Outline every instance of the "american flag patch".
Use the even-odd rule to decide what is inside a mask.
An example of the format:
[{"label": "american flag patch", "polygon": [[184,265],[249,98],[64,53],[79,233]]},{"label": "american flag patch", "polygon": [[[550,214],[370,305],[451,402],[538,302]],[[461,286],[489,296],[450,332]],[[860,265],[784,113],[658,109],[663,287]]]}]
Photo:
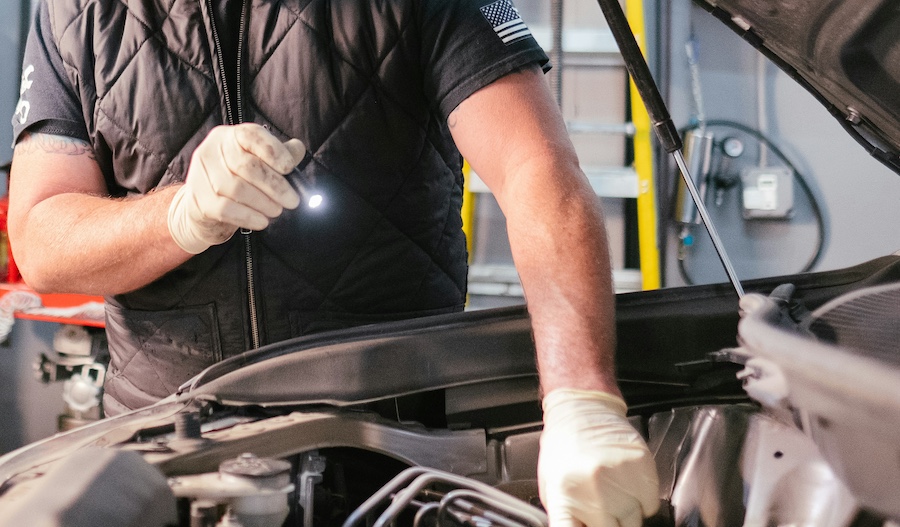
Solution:
[{"label": "american flag patch", "polygon": [[508,45],[531,35],[531,32],[521,18],[517,10],[510,0],[498,0],[481,8],[481,12],[492,26],[495,32],[504,44]]}]

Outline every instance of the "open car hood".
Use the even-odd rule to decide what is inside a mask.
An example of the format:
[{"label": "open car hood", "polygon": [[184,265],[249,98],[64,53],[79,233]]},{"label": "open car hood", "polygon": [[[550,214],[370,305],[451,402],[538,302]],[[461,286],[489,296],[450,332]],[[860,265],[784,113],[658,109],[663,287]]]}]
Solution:
[{"label": "open car hood", "polygon": [[900,11],[893,0],[694,0],[731,28],[774,62],[791,77],[811,92],[858,142],[873,156],[896,172],[900,173],[900,39]]}]

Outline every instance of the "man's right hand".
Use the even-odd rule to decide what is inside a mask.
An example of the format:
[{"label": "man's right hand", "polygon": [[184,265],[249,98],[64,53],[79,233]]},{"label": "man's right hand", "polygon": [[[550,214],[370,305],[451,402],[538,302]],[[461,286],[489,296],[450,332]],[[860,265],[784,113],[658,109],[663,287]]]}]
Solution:
[{"label": "man's right hand", "polygon": [[192,254],[199,254],[211,246],[226,242],[238,228],[261,230],[267,227],[271,219],[278,217],[285,208],[292,209],[299,205],[300,198],[284,176],[301,162],[306,153],[306,147],[296,138],[283,143],[261,126],[252,122],[233,126],[220,126],[213,129],[194,152],[185,183],[175,194],[168,211],[168,226],[170,234],[179,247]]}]

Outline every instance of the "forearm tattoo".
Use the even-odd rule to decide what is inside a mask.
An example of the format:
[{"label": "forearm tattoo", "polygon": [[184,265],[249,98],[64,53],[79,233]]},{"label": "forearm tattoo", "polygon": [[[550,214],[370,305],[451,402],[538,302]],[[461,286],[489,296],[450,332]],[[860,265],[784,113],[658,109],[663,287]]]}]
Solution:
[{"label": "forearm tattoo", "polygon": [[15,152],[21,154],[28,154],[38,151],[46,153],[59,154],[74,156],[87,155],[92,159],[96,159],[92,148],[90,144],[82,140],[65,136],[39,133],[36,134],[26,133],[19,139],[15,147]]}]

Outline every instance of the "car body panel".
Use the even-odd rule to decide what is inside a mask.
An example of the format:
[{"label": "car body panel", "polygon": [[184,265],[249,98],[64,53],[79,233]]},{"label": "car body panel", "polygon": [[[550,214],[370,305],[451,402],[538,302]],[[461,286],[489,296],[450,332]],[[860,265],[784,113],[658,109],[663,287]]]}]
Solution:
[{"label": "car body panel", "polygon": [[900,173],[900,42],[896,37],[900,32],[900,17],[895,2],[884,0],[857,2],[838,0],[694,0],[700,5],[771,59],[792,78],[816,96],[829,112],[838,119],[846,131],[868,150],[870,154],[896,172]]}]

